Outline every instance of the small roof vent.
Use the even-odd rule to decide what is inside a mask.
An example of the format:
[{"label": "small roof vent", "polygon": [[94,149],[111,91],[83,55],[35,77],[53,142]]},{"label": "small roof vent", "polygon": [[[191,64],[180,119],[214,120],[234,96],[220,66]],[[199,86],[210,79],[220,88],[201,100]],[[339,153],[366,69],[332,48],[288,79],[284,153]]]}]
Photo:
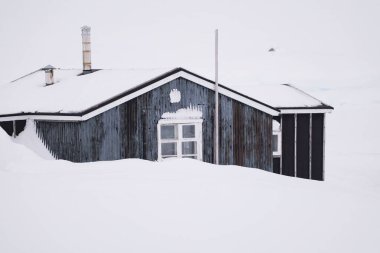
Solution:
[{"label": "small roof vent", "polygon": [[55,69],[55,67],[51,65],[48,65],[44,67],[40,70],[45,70],[43,71]]}]

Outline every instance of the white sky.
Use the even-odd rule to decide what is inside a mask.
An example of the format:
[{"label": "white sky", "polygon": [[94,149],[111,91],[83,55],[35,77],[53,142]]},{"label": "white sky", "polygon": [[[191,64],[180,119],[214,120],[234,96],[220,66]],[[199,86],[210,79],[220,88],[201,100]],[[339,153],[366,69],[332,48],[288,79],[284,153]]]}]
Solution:
[{"label": "white sky", "polygon": [[[310,83],[320,82],[322,88],[332,83],[344,85],[348,82],[353,83],[357,80],[372,82],[380,79],[380,38],[378,25],[380,24],[380,3],[375,0],[312,0],[220,1],[113,1],[49,1],[45,0],[25,1],[1,1],[0,16],[0,83],[9,81],[48,64],[58,67],[81,68],[81,44],[80,27],[85,24],[92,27],[92,56],[94,68],[184,67],[213,79],[214,29],[219,27],[220,39],[220,79],[224,84],[269,83],[292,83],[299,86],[306,86]],[[275,53],[267,52],[270,47],[277,49]]]}]

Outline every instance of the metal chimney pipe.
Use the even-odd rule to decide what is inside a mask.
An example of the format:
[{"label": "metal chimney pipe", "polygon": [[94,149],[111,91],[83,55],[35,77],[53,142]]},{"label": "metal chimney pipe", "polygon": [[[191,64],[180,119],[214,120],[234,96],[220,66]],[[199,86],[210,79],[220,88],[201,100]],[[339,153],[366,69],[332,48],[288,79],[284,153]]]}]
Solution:
[{"label": "metal chimney pipe", "polygon": [[52,67],[54,66],[48,65],[46,66],[40,70],[43,70],[45,73],[45,82],[47,86],[50,85],[54,84],[54,69],[56,68]]},{"label": "metal chimney pipe", "polygon": [[91,69],[91,35],[90,37],[91,28],[88,26],[83,26],[82,28],[81,26],[82,36],[82,44],[83,62],[83,71],[90,71]]}]

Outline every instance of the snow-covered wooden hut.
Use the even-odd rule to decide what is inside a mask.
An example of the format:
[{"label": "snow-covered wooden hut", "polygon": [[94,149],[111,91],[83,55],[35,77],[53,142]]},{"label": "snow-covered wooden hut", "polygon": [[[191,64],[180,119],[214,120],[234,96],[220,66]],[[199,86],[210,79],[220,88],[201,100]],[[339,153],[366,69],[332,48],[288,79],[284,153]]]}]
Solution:
[{"label": "snow-covered wooden hut", "polygon": [[[160,160],[173,157],[192,158],[212,163],[214,159],[214,125],[215,97],[213,81],[182,68],[177,68],[165,71],[161,69],[129,70],[91,70],[89,28],[84,26],[83,39],[83,70],[63,69],[47,66],[12,82],[0,86],[0,126],[6,130],[9,135],[17,136],[23,129],[28,120],[32,123],[38,136],[55,158],[77,162],[84,162],[130,158],[138,158],[150,160]],[[279,85],[274,88],[283,95],[278,99],[271,99],[274,87],[256,88],[246,92],[239,92],[221,84],[219,90],[219,163],[258,168],[286,175],[322,180],[324,179],[324,127],[325,113],[330,112],[333,108],[289,85]]]}]

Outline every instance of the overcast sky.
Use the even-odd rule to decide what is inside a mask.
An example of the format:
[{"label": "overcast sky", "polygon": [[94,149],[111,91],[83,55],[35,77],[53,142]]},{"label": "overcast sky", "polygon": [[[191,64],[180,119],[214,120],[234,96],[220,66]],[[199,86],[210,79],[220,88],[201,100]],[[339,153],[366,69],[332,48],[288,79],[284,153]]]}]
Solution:
[{"label": "overcast sky", "polygon": [[[81,45],[80,26],[86,25],[92,26],[92,56],[94,68],[132,68],[173,67],[182,66],[213,79],[214,31],[218,27],[220,35],[220,78],[223,82],[250,83],[268,83],[272,82],[295,83],[300,86],[319,81],[323,87],[330,82],[344,83],[348,80],[359,80],[365,78],[379,81],[380,57],[380,5],[378,0],[300,0],[198,1],[157,1],[73,1],[69,0],[51,1],[44,0],[24,1],[2,1],[0,11],[0,83],[7,82],[20,76],[49,64],[59,67],[72,68],[81,68]],[[276,52],[267,52],[271,47],[275,48]]]}]

